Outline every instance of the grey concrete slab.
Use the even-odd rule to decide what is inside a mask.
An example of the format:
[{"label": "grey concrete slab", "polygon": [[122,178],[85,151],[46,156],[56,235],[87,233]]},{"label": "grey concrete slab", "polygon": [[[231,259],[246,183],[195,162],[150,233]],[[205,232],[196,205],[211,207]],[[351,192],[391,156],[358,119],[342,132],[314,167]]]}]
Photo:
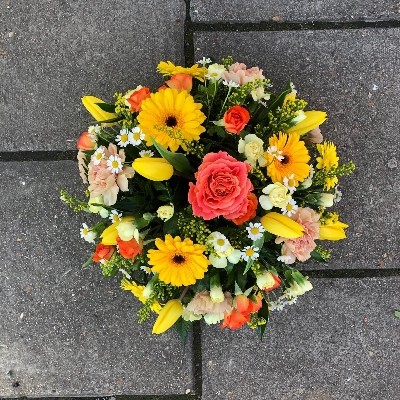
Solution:
[{"label": "grey concrete slab", "polygon": [[249,328],[237,331],[223,330],[213,327],[203,326],[202,344],[203,354],[203,400],[219,399],[240,400],[244,399],[267,400],[394,400],[399,398],[398,384],[400,380],[400,354],[398,346],[400,339],[400,320],[394,317],[394,311],[400,307],[399,283],[400,279],[396,277],[383,279],[351,279],[335,280],[313,279],[314,289],[300,298],[297,303],[280,312],[273,312],[265,339],[261,343]]},{"label": "grey concrete slab", "polygon": [[398,48],[400,29],[376,29],[371,30],[264,32],[235,33],[231,32],[195,33],[196,60],[203,55],[219,58],[228,54],[249,65],[257,65],[264,69],[264,74],[271,78],[277,90],[284,87],[289,78],[295,83],[300,97],[308,101],[310,109],[321,109],[328,112],[328,120],[321,128],[326,139],[334,141],[338,146],[338,151],[342,161],[353,159],[357,166],[356,172],[351,176],[342,178],[343,199],[336,208],[345,223],[349,223],[348,240],[335,243],[330,246],[334,251],[330,266],[345,268],[399,268],[398,255],[400,248],[400,223],[398,218],[400,211],[399,197],[400,191],[398,183],[400,163],[399,121],[400,63]]},{"label": "grey concrete slab", "polygon": [[0,151],[37,150],[59,150],[74,149],[77,136],[86,128],[92,117],[81,107],[80,99],[83,95],[92,94],[111,102],[115,92],[129,90],[140,84],[158,86],[162,80],[156,72],[157,61],[166,59],[183,64],[183,26],[185,9],[183,0],[172,0],[162,6],[157,0],[117,1],[28,0],[21,2],[2,0],[0,4],[0,77]]},{"label": "grey concrete slab", "polygon": [[337,1],[333,0],[292,0],[274,1],[256,0],[245,2],[238,0],[210,0],[206,1],[198,0],[191,0],[191,16],[193,21],[200,22],[211,22],[220,21],[229,22],[249,22],[272,21],[278,22],[295,21],[344,21],[365,20],[400,19],[400,6],[396,1],[390,0],[384,0],[377,2],[370,0]]},{"label": "grey concrete slab", "polygon": [[84,188],[79,183],[76,162],[61,161],[55,162],[0,163],[0,198],[2,239],[0,246],[0,397],[76,396],[129,394],[142,395],[184,394],[187,389],[193,390],[192,367],[192,354],[190,345],[183,347],[174,331],[160,336],[151,336],[152,320],[140,326],[136,324],[138,304],[131,294],[120,289],[118,279],[108,280],[102,277],[97,267],[82,269],[81,265],[90,255],[92,247],[78,237],[81,223],[87,220],[86,214],[75,214],[58,199],[58,189],[63,188],[78,193]]}]

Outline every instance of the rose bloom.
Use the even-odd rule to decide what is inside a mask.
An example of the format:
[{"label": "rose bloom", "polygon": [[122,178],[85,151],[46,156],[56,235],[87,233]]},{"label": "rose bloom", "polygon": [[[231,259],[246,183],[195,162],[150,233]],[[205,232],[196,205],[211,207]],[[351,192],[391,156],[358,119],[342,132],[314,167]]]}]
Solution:
[{"label": "rose bloom", "polygon": [[217,153],[210,153],[205,156],[202,163],[195,175],[196,179],[196,184],[190,183],[189,187],[188,200],[191,205],[195,216],[199,216],[207,220],[222,216],[227,219],[232,219],[240,217],[247,213],[248,205],[248,194],[254,188],[248,176],[251,166],[246,163],[238,161],[225,152],[220,151]]},{"label": "rose bloom", "polygon": [[115,247],[114,246],[106,245],[99,243],[96,247],[95,252],[92,257],[93,261],[96,262],[100,262],[100,260],[109,260],[113,254],[115,249]]},{"label": "rose bloom", "polygon": [[140,85],[135,89],[130,91],[124,96],[125,100],[125,104],[129,107],[131,111],[135,112],[139,112],[141,108],[141,104],[143,100],[149,97],[150,97],[150,89],[147,87],[143,87]]},{"label": "rose bloom", "polygon": [[193,78],[189,75],[184,73],[174,74],[170,79],[165,82],[168,87],[173,89],[177,89],[179,91],[185,90],[189,92],[191,91]]},{"label": "rose bloom", "polygon": [[235,105],[228,109],[225,113],[223,117],[223,123],[226,130],[230,133],[239,134],[244,128],[250,120],[250,115],[247,109],[243,107]]},{"label": "rose bloom", "polygon": [[256,166],[257,160],[261,166],[266,166],[266,160],[263,156],[264,152],[263,145],[263,141],[254,134],[247,134],[244,138],[239,140],[238,147],[238,152],[245,155],[247,161],[252,167]]},{"label": "rose bloom", "polygon": [[186,309],[191,312],[198,315],[210,314],[229,313],[232,311],[232,295],[228,292],[224,292],[224,301],[219,303],[215,303],[211,300],[210,293],[206,290],[196,293],[192,300],[187,305]]},{"label": "rose bloom", "polygon": [[245,315],[239,312],[235,309],[233,309],[231,313],[225,315],[223,323],[221,324],[221,328],[225,328],[227,327],[233,330],[236,330],[241,328],[245,323],[250,322],[250,316],[249,314]]},{"label": "rose bloom", "polygon": [[247,211],[242,216],[230,220],[236,225],[241,225],[248,221],[253,220],[251,219],[255,218],[258,204],[258,202],[257,198],[255,194],[250,192],[247,197],[248,197],[248,202]]},{"label": "rose bloom", "polygon": [[121,238],[117,237],[118,249],[121,256],[127,259],[132,259],[133,262],[134,260],[137,255],[142,253],[142,248],[137,241],[133,238],[131,240],[127,241],[123,241]]},{"label": "rose bloom", "polygon": [[299,208],[291,218],[298,223],[304,228],[303,236],[295,239],[286,239],[278,236],[275,241],[278,244],[283,242],[282,251],[282,256],[289,256],[291,259],[285,262],[288,264],[293,264],[296,259],[303,262],[307,260],[311,257],[311,253],[316,247],[315,239],[319,238],[320,223],[318,222],[320,217],[315,211],[310,208]]},{"label": "rose bloom", "polygon": [[262,73],[262,70],[257,67],[253,67],[248,70],[246,65],[242,63],[234,63],[229,67],[229,71],[227,71],[222,74],[222,78],[227,81],[232,81],[240,85],[243,85],[256,79],[265,79]]},{"label": "rose bloom", "polygon": [[77,141],[77,148],[80,150],[92,150],[94,149],[96,145],[96,140],[95,142],[91,136],[90,135],[88,131],[82,133]]}]

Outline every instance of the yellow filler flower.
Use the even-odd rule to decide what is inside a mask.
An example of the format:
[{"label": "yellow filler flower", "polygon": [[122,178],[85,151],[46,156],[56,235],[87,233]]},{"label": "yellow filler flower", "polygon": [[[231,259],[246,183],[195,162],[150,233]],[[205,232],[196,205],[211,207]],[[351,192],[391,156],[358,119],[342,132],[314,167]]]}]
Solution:
[{"label": "yellow filler flower", "polygon": [[310,167],[307,163],[309,162],[310,158],[309,154],[304,142],[300,140],[299,134],[291,134],[279,133],[279,136],[273,135],[269,140],[269,148],[264,154],[264,156],[267,160],[267,175],[271,178],[274,183],[277,182],[283,183],[285,177],[289,177],[293,174],[293,178],[295,182],[295,186],[298,186],[298,183],[303,181],[309,176]]},{"label": "yellow filler flower", "polygon": [[[121,282],[121,287],[123,290],[130,291],[138,300],[144,304],[146,303],[147,299],[144,295],[145,286],[139,285],[134,282],[131,282],[124,278]],[[160,312],[162,308],[160,304],[155,300],[151,306],[151,308],[154,312],[158,313]]]},{"label": "yellow filler flower", "polygon": [[164,147],[169,147],[170,151],[176,152],[180,146],[186,151],[186,144],[200,139],[200,134],[204,132],[205,128],[201,125],[207,117],[200,111],[202,104],[194,102],[194,98],[186,91],[179,91],[175,89],[168,88],[151,95],[141,103],[141,110],[137,118],[140,125],[140,129],[144,132],[147,146],[151,146],[153,143],[151,137]]},{"label": "yellow filler flower", "polygon": [[154,249],[149,250],[147,254],[149,259],[148,264],[153,266],[151,272],[159,274],[159,279],[165,283],[169,283],[174,286],[187,286],[195,283],[197,279],[202,279],[210,263],[206,256],[202,253],[206,250],[206,246],[193,243],[188,237],[182,241],[180,237],[173,238],[171,235],[167,234],[164,241],[158,237],[154,242],[158,250]]},{"label": "yellow filler flower", "polygon": [[85,96],[81,99],[83,104],[83,105],[96,121],[100,121],[112,119],[116,117],[117,116],[116,114],[107,112],[102,110],[96,103],[105,103],[104,101],[94,96]]},{"label": "yellow filler flower", "polygon": [[284,215],[280,214],[276,212],[271,212],[260,218],[260,221],[265,230],[270,233],[274,235],[288,239],[297,238],[302,236],[304,230],[302,226],[288,217]]},{"label": "yellow filler flower", "polygon": [[164,62],[166,61],[161,61],[157,67],[157,71],[164,76],[170,76],[182,73],[192,76],[197,79],[203,82],[205,74],[207,73],[207,68],[201,67],[196,64],[191,67],[174,66],[176,65],[170,61]]},{"label": "yellow filler flower", "polygon": [[[320,156],[316,158],[317,163],[316,168],[321,169],[325,169],[323,170],[329,171],[333,170],[337,168],[339,164],[339,157],[337,156],[336,147],[332,142],[324,142],[324,143],[316,145],[318,152]],[[325,177],[325,189],[329,190],[337,185],[339,179],[335,176],[331,177]]]},{"label": "yellow filler flower", "polygon": [[179,299],[174,299],[167,302],[165,306],[162,308],[156,321],[153,327],[152,334],[160,334],[164,332],[170,328],[179,319],[183,312],[183,306]]},{"label": "yellow filler flower", "polygon": [[296,133],[301,136],[307,133],[321,125],[325,121],[327,117],[326,112],[313,110],[311,111],[307,111],[303,114],[307,117],[304,119],[294,126],[293,126],[286,131],[288,133]]},{"label": "yellow filler flower", "polygon": [[172,177],[173,173],[173,167],[168,161],[163,158],[145,157],[142,157],[135,159],[132,165],[135,171],[147,179],[154,181],[163,181],[168,180]]}]

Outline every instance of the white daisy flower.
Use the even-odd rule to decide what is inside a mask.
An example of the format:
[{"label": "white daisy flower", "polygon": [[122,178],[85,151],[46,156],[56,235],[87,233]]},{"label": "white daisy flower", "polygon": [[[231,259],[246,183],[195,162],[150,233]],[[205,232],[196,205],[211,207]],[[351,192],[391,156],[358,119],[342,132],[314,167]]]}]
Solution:
[{"label": "white daisy flower", "polygon": [[215,250],[222,253],[226,252],[230,246],[230,244],[228,240],[224,235],[219,232],[215,232],[213,236],[212,244]]},{"label": "white daisy flower", "polygon": [[209,58],[203,57],[201,60],[197,61],[197,64],[200,64],[204,66],[204,65],[209,64],[213,61]]},{"label": "white daisy flower", "polygon": [[243,259],[243,260],[247,262],[250,259],[256,260],[259,256],[259,252],[258,254],[259,248],[251,246],[246,246],[243,250],[241,255]]},{"label": "white daisy flower", "polygon": [[294,178],[294,174],[290,174],[288,177],[284,177],[283,182],[284,186],[290,191],[290,194],[294,194],[293,193],[296,189],[296,181]]},{"label": "white daisy flower", "polygon": [[92,161],[94,165],[99,165],[102,160],[104,159],[105,155],[105,148],[102,146],[100,146],[94,153],[91,158]]},{"label": "white daisy flower", "polygon": [[110,171],[116,174],[117,174],[122,171],[122,162],[121,158],[117,155],[112,155],[108,158],[107,163],[106,163]]},{"label": "white daisy flower", "polygon": [[119,134],[116,138],[118,146],[125,147],[130,143],[129,136],[129,130],[127,129],[122,129]]},{"label": "white daisy flower", "polygon": [[93,231],[91,231],[86,223],[84,223],[83,222],[82,227],[80,230],[80,237],[84,239],[86,241],[90,243],[94,243],[94,239],[97,237],[97,233]]},{"label": "white daisy flower", "polygon": [[292,257],[287,255],[282,255],[278,257],[277,256],[277,261],[282,262],[286,264],[287,264],[291,263],[292,259]]},{"label": "white daisy flower", "polygon": [[96,125],[92,125],[88,127],[88,132],[90,137],[92,137],[95,141],[97,137],[97,136],[101,131],[101,127],[97,124]]},{"label": "white daisy flower", "polygon": [[150,150],[141,150],[139,153],[140,157],[144,158],[149,157],[153,157],[154,155],[154,153]]},{"label": "white daisy flower", "polygon": [[262,225],[261,223],[254,223],[250,222],[248,227],[246,227],[246,229],[248,233],[248,238],[254,241],[259,239],[263,236],[263,232],[265,232],[265,230]]},{"label": "white daisy flower", "polygon": [[298,208],[298,204],[297,206],[295,199],[291,199],[282,209],[281,207],[281,211],[283,215],[288,215],[286,216],[290,217],[295,214]]},{"label": "white daisy flower", "polygon": [[135,146],[137,146],[141,144],[145,137],[145,135],[143,131],[138,127],[134,127],[129,134],[129,143]]},{"label": "white daisy flower", "polygon": [[147,266],[142,265],[140,268],[141,270],[148,274],[152,273],[151,272],[151,268],[150,268]]},{"label": "white daisy flower", "polygon": [[224,85],[229,87],[232,88],[236,88],[240,86],[239,84],[231,80],[229,81],[224,80],[223,83]]},{"label": "white daisy flower", "polygon": [[283,151],[282,150],[278,150],[276,146],[269,146],[267,150],[267,153],[271,155],[273,157],[280,161],[282,161],[284,158],[284,156],[282,156]]},{"label": "white daisy flower", "polygon": [[109,219],[110,219],[112,223],[116,223],[121,221],[122,219],[122,213],[118,213],[118,211],[113,209],[109,215]]}]

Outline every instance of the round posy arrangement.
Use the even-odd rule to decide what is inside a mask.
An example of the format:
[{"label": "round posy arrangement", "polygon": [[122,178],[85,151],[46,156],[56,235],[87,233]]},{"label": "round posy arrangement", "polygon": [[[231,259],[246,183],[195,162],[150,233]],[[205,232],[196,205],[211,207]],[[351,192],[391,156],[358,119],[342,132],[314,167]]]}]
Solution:
[{"label": "round posy arrangement", "polygon": [[207,324],[218,324],[224,328],[237,329],[246,324],[263,336],[270,312],[296,302],[297,297],[312,289],[311,282],[294,267],[297,261],[304,262],[311,258],[325,262],[330,252],[323,248],[323,240],[344,240],[346,226],[330,208],[342,198],[337,186],[340,177],[353,171],[354,163],[340,164],[335,144],[324,140],[319,126],[327,119],[323,111],[304,111],[308,103],[298,98],[292,82],[280,93],[273,94],[270,82],[258,67],[248,68],[228,57],[219,64],[205,58],[188,69],[169,62],[160,62],[157,69],[165,78],[165,83],[154,92],[142,85],[123,94],[115,93],[115,104],[108,104],[93,96],[83,97],[83,104],[96,121],[80,137],[77,144],[80,175],[87,186],[87,201],[80,201],[62,190],[62,198],[75,210],[99,214],[103,219],[91,228],[84,224],[80,237],[97,246],[85,266],[96,261],[106,277],[122,276],[121,288],[131,292],[142,304],[138,312],[140,323],[153,313],[158,314],[152,333],[160,334],[175,325],[184,339],[192,322],[203,318]]}]

